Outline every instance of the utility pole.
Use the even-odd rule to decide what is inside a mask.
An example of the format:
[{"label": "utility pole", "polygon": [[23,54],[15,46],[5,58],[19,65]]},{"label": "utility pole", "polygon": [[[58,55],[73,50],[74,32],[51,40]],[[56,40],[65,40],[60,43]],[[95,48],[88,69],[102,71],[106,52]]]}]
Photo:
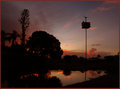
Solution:
[{"label": "utility pole", "polygon": [[[87,29],[91,27],[90,24],[90,22],[87,22],[87,18],[89,17],[85,17],[85,21],[82,22],[82,29],[85,29],[85,66],[86,66],[87,56]],[[85,68],[85,81],[86,79],[86,67]]]}]

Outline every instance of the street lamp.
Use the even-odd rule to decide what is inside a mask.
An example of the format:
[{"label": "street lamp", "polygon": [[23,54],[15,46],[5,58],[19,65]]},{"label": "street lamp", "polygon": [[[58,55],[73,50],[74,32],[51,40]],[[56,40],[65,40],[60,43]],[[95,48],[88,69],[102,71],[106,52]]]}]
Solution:
[{"label": "street lamp", "polygon": [[[85,62],[86,64],[87,56],[87,28],[88,30],[91,26],[90,27],[90,22],[87,22],[87,18],[89,17],[85,17],[85,21],[82,22],[82,29],[85,29]],[[86,79],[86,70],[85,72],[85,81]]]}]

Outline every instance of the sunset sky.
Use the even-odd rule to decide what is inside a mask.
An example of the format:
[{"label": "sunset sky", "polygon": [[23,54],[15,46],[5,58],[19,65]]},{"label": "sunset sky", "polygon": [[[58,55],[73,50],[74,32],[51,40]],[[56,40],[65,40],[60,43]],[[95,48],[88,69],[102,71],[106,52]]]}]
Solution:
[{"label": "sunset sky", "polygon": [[98,54],[105,56],[103,55],[114,55],[118,53],[119,49],[119,9],[118,2],[114,0],[115,1],[2,1],[1,3],[2,17],[1,16],[2,24],[1,26],[3,30],[7,32],[12,32],[12,30],[16,30],[17,31],[21,34],[21,28],[20,24],[18,20],[23,9],[28,9],[30,12],[30,26],[27,30],[26,35],[27,33],[27,37],[31,36],[32,32],[39,30],[43,30],[55,36],[61,43],[61,47],[64,51],[64,55],[67,54],[73,55],[84,56],[85,44],[85,32],[83,28],[82,30],[81,23],[84,19],[84,15],[88,17],[88,21],[90,21],[92,26],[88,31],[88,54],[92,56],[96,56]]}]

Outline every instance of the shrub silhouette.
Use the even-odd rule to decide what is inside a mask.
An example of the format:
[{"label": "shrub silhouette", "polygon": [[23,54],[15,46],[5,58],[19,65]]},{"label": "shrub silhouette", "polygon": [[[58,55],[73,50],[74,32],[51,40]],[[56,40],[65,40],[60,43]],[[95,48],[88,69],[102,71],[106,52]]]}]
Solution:
[{"label": "shrub silhouette", "polygon": [[5,34],[6,34],[5,31],[2,30],[1,33],[1,45],[4,46],[5,46],[5,37],[6,39]]},{"label": "shrub silhouette", "polygon": [[62,54],[63,54],[63,51],[61,49],[59,40],[57,39],[52,35],[51,35],[44,31],[37,31],[33,33],[31,37],[29,37],[29,40],[27,42],[27,48],[30,50],[28,52],[32,54],[37,54],[35,55],[41,56],[48,59],[60,59]]},{"label": "shrub silhouette", "polygon": [[17,37],[21,37],[20,36],[17,31],[13,30],[12,33],[6,33],[6,32],[2,30],[1,33],[1,40],[2,46],[5,46],[5,41],[9,41],[9,44],[12,40],[12,46],[15,46],[17,44],[16,39]]}]

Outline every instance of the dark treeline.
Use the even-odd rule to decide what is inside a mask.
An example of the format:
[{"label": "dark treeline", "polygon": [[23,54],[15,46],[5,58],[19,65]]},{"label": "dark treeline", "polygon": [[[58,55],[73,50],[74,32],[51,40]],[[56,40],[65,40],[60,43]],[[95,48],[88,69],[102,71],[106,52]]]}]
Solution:
[{"label": "dark treeline", "polygon": [[[118,55],[112,56],[107,56],[102,59],[99,56],[95,58],[91,58],[87,60],[83,57],[78,58],[76,55],[71,55],[73,56],[67,55],[62,58],[61,57],[63,53],[62,49],[61,49],[59,40],[52,35],[44,31],[36,31],[32,33],[28,40],[25,40],[26,33],[25,33],[27,28],[29,27],[29,11],[26,9],[22,12],[20,21],[22,28],[22,35],[18,34],[17,31],[13,31],[12,33],[8,33],[3,30],[1,32],[1,76],[2,87],[62,87],[60,80],[57,77],[47,78],[45,74],[49,72],[49,70],[55,70],[59,69],[64,70],[64,74],[66,75],[70,75],[71,72],[69,71],[74,70],[79,70],[83,72],[87,70],[104,70],[109,74],[115,74],[119,75],[119,57]],[[22,79],[21,81],[20,76],[22,75],[29,74],[31,73],[35,73],[40,74],[39,78],[34,76],[31,76],[26,79]],[[21,44],[18,44],[16,39],[19,37],[21,40]],[[11,46],[6,46],[6,41],[10,41],[8,42],[11,43]],[[9,83],[5,84],[6,80]]]}]

